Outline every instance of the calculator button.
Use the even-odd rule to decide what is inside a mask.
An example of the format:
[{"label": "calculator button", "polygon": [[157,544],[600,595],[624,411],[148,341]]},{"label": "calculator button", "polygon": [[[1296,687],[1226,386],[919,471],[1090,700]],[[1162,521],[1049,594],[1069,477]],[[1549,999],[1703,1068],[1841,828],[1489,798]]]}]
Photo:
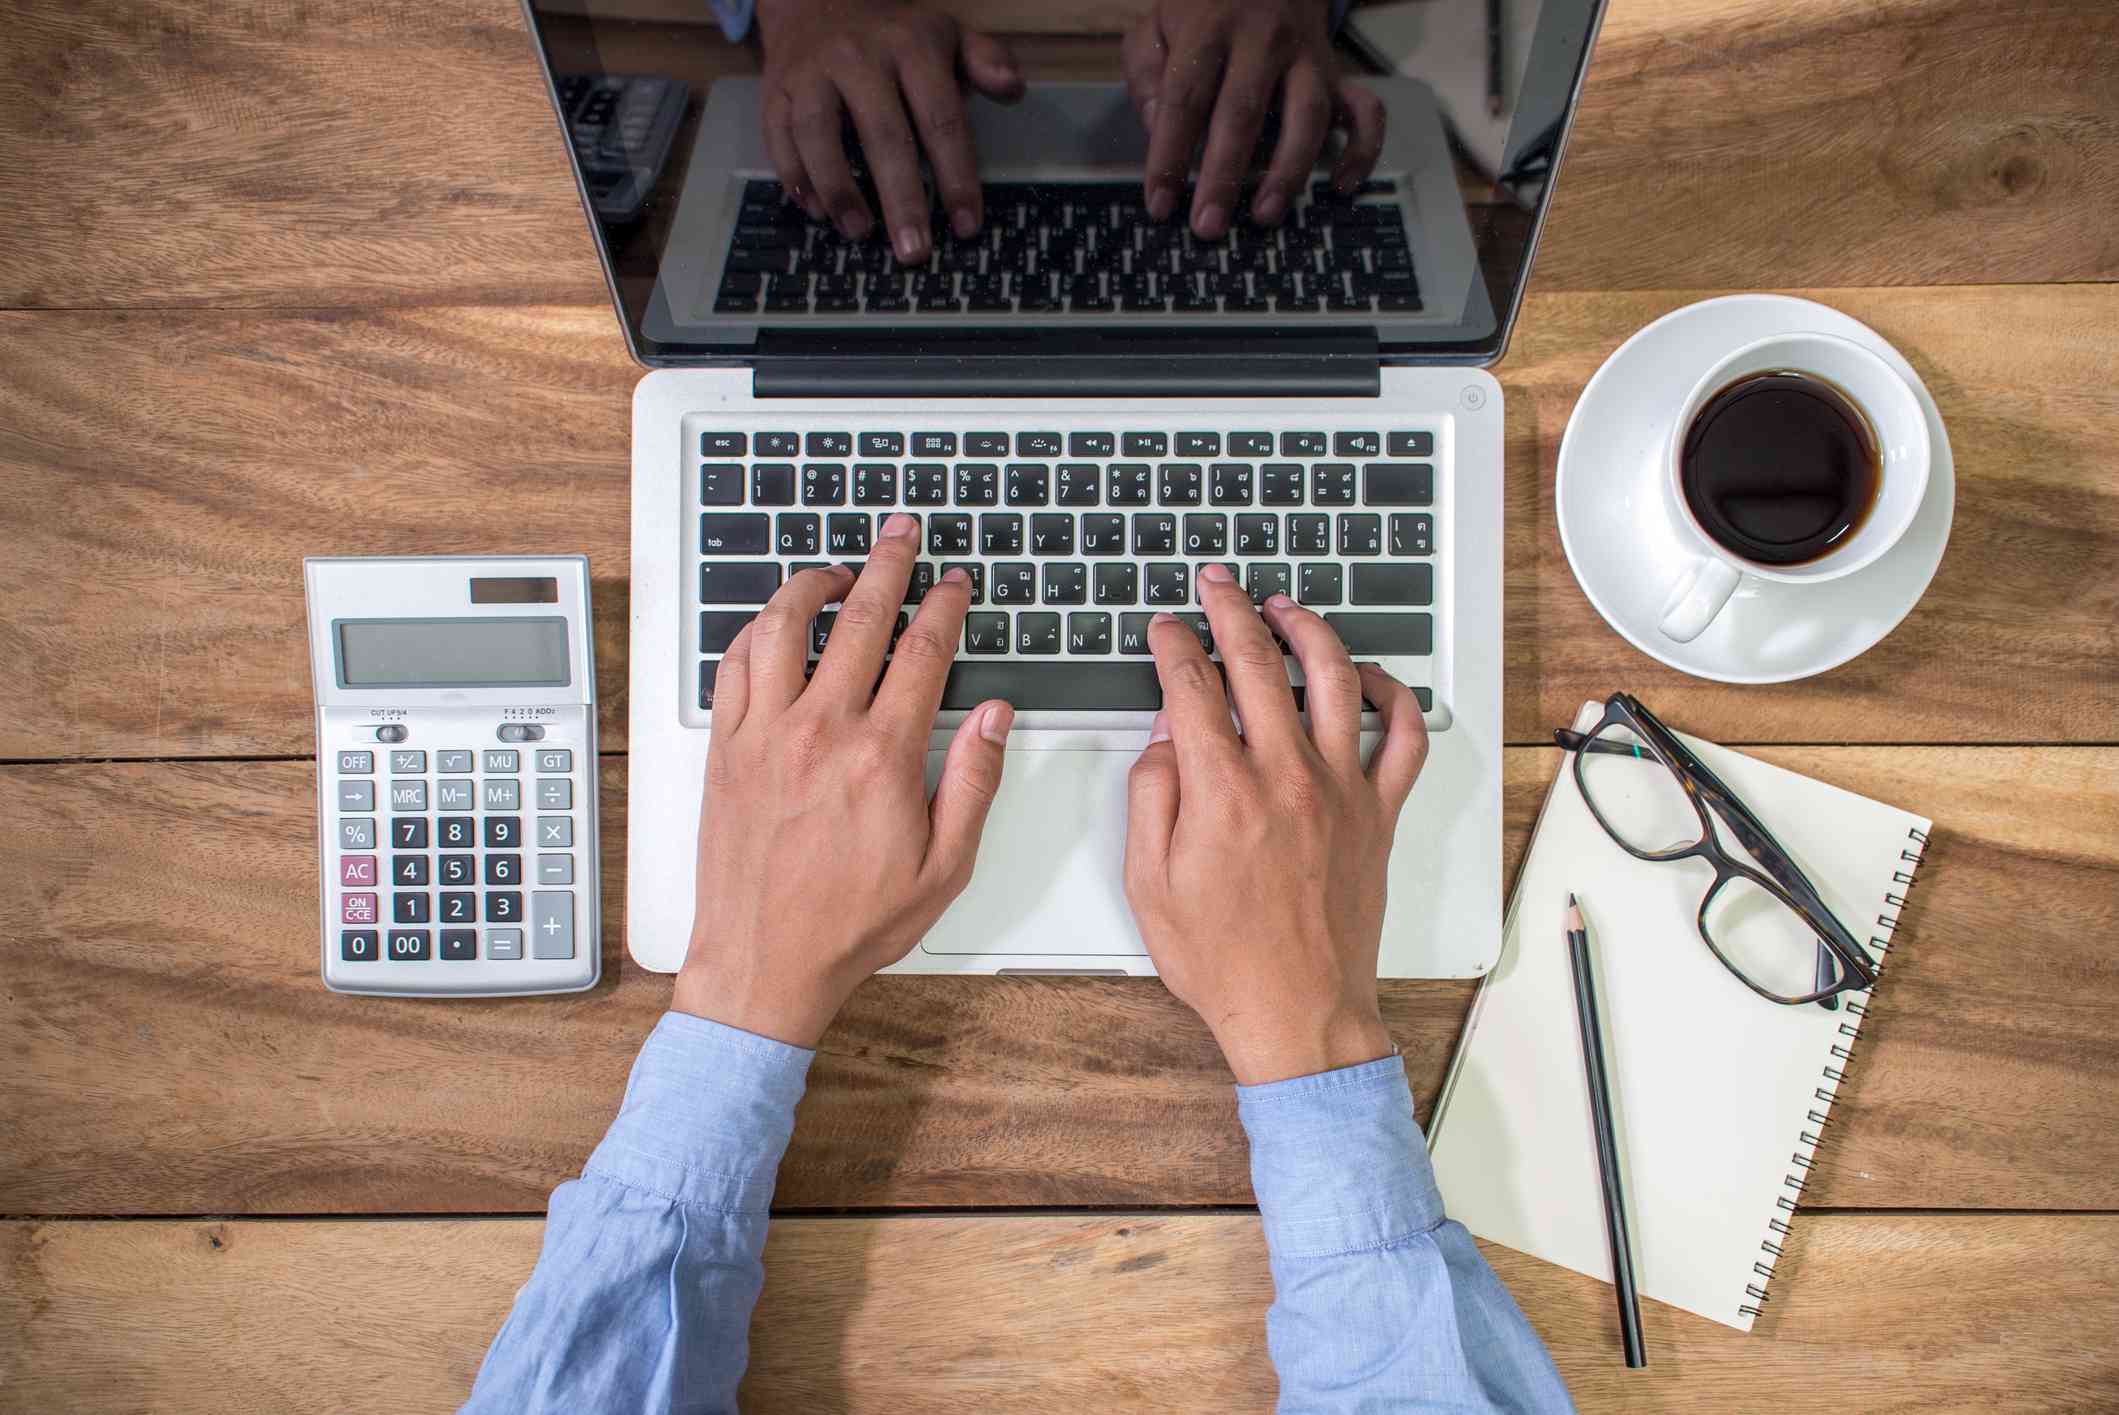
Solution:
[{"label": "calculator button", "polygon": [[393,780],[390,784],[390,801],[393,811],[424,811],[428,809],[427,782],[419,779]]},{"label": "calculator button", "polygon": [[378,934],[373,930],[344,930],[341,936],[341,957],[344,962],[374,961],[380,957]]},{"label": "calculator button", "polygon": [[355,818],[340,820],[340,848],[347,850],[371,850],[377,844],[376,823],[373,818]]},{"label": "calculator button", "polygon": [[439,895],[439,920],[446,923],[469,923],[475,920],[476,895],[470,892],[444,892]]},{"label": "calculator button", "polygon": [[430,958],[430,932],[425,930],[390,930],[387,936],[387,957],[393,961],[418,961]]},{"label": "calculator button", "polygon": [[516,885],[521,883],[521,858],[520,854],[490,853],[485,858],[485,882],[490,885]]},{"label": "calculator button", "polygon": [[392,817],[391,843],[393,848],[402,850],[425,849],[429,843],[429,822],[423,817]]},{"label": "calculator button", "polygon": [[520,844],[520,816],[489,816],[484,818],[484,843],[487,849],[517,849]]},{"label": "calculator button", "polygon": [[520,960],[523,956],[523,930],[516,928],[487,929],[487,959],[492,960]]},{"label": "calculator button", "polygon": [[474,929],[444,929],[439,934],[439,958],[444,961],[471,961],[477,958],[477,935]]},{"label": "calculator button", "polygon": [[470,811],[476,809],[476,791],[474,782],[468,778],[440,779],[436,784],[435,799],[436,809],[444,811]]},{"label": "calculator button", "polygon": [[337,771],[343,774],[367,774],[373,772],[373,755],[371,751],[360,750],[337,752]]},{"label": "calculator button", "polygon": [[422,923],[429,921],[430,903],[428,896],[423,892],[398,892],[393,894],[392,920],[397,923]]},{"label": "calculator button", "polygon": [[400,724],[388,724],[376,728],[374,732],[375,740],[386,743],[402,742],[408,738],[408,729]]},{"label": "calculator button", "polygon": [[389,752],[389,768],[392,773],[423,773],[426,769],[426,752],[422,750],[408,749]]},{"label": "calculator button", "polygon": [[520,809],[520,782],[513,779],[489,779],[484,782],[484,806],[486,810],[510,811]]},{"label": "calculator button", "polygon": [[341,886],[373,887],[377,881],[377,857],[373,855],[343,855],[341,859]]},{"label": "calculator button", "polygon": [[342,896],[342,923],[374,923],[378,921],[378,894],[370,892],[348,893]]},{"label": "calculator button", "polygon": [[539,780],[536,784],[536,807],[542,811],[560,811],[572,809],[571,780],[563,779]]},{"label": "calculator button", "polygon": [[468,773],[474,771],[475,753],[470,750],[442,750],[436,752],[436,770],[443,773]]},{"label": "calculator button", "polygon": [[444,849],[468,849],[476,845],[475,818],[470,816],[447,816],[440,819],[439,846]]},{"label": "calculator button", "polygon": [[538,959],[566,959],[574,957],[573,920],[573,891],[537,891],[532,896],[533,916],[530,927],[533,956]]},{"label": "calculator button", "polygon": [[566,749],[542,749],[535,753],[536,769],[539,773],[564,773],[571,771],[571,751]]},{"label": "calculator button", "polygon": [[544,885],[573,883],[573,857],[569,854],[539,854],[538,859],[538,873],[537,882]]},{"label": "calculator button", "polygon": [[475,883],[475,857],[468,854],[444,854],[439,857],[439,872],[438,883],[445,886],[466,885]]},{"label": "calculator button", "polygon": [[572,817],[556,816],[538,818],[538,833],[537,844],[541,847],[571,847],[573,843]]},{"label": "calculator button", "polygon": [[483,770],[488,773],[513,773],[519,771],[519,752],[511,749],[487,749],[483,754]]},{"label": "calculator button", "polygon": [[370,781],[341,781],[337,783],[338,808],[342,811],[374,811],[374,783]]},{"label": "calculator button", "polygon": [[517,891],[488,891],[485,896],[486,918],[487,922],[519,922],[522,917],[522,895]]},{"label": "calculator button", "polygon": [[391,872],[393,884],[401,886],[423,886],[429,883],[429,857],[414,854],[393,856]]},{"label": "calculator button", "polygon": [[[503,742],[524,742],[543,740],[546,730],[541,725],[518,723],[504,723],[496,730],[496,737]],[[765,553],[762,545],[757,553]],[[505,770],[515,770],[512,765]],[[496,769],[489,765],[488,770]]]}]

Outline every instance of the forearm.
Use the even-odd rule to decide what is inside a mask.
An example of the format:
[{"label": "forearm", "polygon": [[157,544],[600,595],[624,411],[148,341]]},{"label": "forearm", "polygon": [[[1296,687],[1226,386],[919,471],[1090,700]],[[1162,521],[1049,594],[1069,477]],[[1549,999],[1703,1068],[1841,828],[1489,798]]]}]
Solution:
[{"label": "forearm", "polygon": [[747,1328],[764,1277],[760,1258],[774,1182],[813,1053],[677,1012],[663,1016],[636,1061],[621,1112],[577,1179],[553,1192],[541,1257],[489,1351],[465,1410],[470,1415],[540,1415],[544,1412],[682,1410],[731,1413],[747,1358]]},{"label": "forearm", "polygon": [[1281,1412],[1378,1411],[1408,1408],[1486,1411],[1567,1411],[1573,1407],[1543,1346],[1462,1227],[1447,1219],[1413,1115],[1402,1062],[1395,1057],[1264,1086],[1238,1087],[1240,1112],[1251,1141],[1253,1179],[1270,1252],[1276,1297],[1267,1319],[1269,1349],[1281,1382]]}]

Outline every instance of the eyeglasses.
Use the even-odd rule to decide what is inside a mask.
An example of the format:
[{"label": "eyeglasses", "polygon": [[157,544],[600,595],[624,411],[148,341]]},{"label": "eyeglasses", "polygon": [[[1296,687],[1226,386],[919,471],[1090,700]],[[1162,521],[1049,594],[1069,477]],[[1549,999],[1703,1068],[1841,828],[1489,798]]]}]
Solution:
[{"label": "eyeglasses", "polygon": [[[1698,933],[1717,958],[1747,987],[1776,1004],[1836,1006],[1838,993],[1870,989],[1878,978],[1878,963],[1833,915],[1818,892],[1754,813],[1691,751],[1634,697],[1622,692],[1608,699],[1602,720],[1590,732],[1555,731],[1557,743],[1571,752],[1574,779],[1590,812],[1613,841],[1639,860],[1657,862],[1704,861],[1715,872],[1697,911]],[[1742,859],[1722,846],[1714,822],[1716,815],[1752,860]]]}]

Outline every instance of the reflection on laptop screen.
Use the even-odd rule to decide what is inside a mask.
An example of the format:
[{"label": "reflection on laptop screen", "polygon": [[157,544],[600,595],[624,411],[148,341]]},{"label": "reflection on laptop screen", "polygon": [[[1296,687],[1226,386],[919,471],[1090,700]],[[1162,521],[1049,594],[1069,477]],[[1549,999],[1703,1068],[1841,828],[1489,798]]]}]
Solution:
[{"label": "reflection on laptop screen", "polygon": [[[1274,329],[1337,326],[1373,336],[1383,357],[1484,361],[1499,356],[1517,299],[1595,21],[1597,0],[1431,0],[1390,35],[1401,77],[1368,80],[1388,110],[1383,153],[1369,178],[1349,194],[1330,186],[1331,144],[1283,220],[1269,227],[1240,217],[1220,239],[1202,239],[1188,227],[1189,191],[1164,222],[1149,217],[1141,183],[1147,140],[1115,68],[1101,82],[1034,83],[1016,104],[968,98],[985,204],[982,228],[960,239],[937,205],[927,259],[902,265],[882,230],[853,242],[786,199],[761,132],[752,53],[724,38],[704,0],[528,0],[607,268],[635,351],[650,363],[739,357],[771,338],[830,338],[886,328],[902,335],[996,328]],[[881,210],[851,128],[846,143],[871,211]],[[1276,135],[1269,121],[1252,172],[1262,172]]]}]

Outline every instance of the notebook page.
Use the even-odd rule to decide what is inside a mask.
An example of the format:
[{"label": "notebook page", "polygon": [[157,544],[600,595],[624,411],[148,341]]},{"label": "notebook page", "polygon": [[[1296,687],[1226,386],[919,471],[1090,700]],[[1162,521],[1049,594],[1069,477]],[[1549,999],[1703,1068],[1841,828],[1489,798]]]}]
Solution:
[{"label": "notebook page", "polygon": [[[1638,862],[1609,839],[1584,807],[1571,771],[1563,765],[1541,816],[1511,904],[1500,962],[1480,990],[1430,1130],[1433,1163],[1450,1214],[1475,1234],[1607,1281],[1612,1276],[1562,917],[1568,892],[1577,893],[1591,937],[1637,1276],[1642,1294],[1747,1331],[1774,1261],[1772,1220],[1787,1224],[1810,1146],[1835,1085],[1858,1015],[1768,1003],[1733,978],[1700,941],[1693,922],[1712,870],[1707,864]],[[1929,821],[1687,736],[1686,742],[1763,819],[1849,929],[1881,957],[1897,908]],[[1594,725],[1602,707],[1588,706],[1577,727]]]}]

